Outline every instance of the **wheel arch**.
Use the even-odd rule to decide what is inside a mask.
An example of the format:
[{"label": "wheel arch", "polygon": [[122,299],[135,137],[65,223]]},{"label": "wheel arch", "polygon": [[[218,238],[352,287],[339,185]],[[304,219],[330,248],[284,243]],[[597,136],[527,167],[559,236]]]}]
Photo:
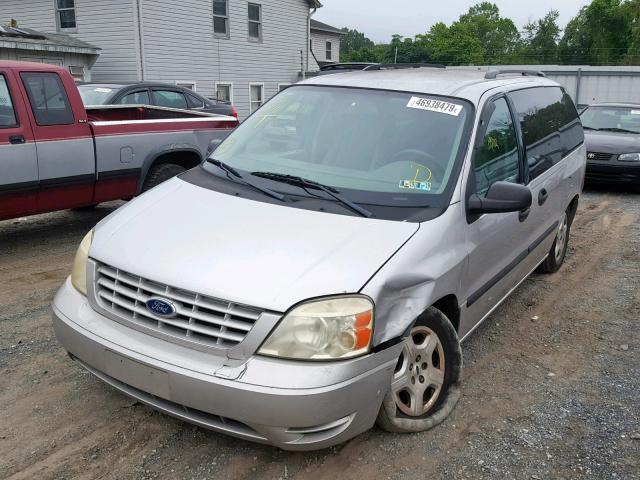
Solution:
[{"label": "wheel arch", "polygon": [[568,208],[567,207],[569,225],[571,225],[576,215],[579,203],[579,194],[576,194],[570,202]]},{"label": "wheel arch", "polygon": [[435,302],[431,306],[437,309],[443,313],[449,320],[452,324],[457,333],[459,332],[460,320],[460,309],[457,297],[453,294],[449,294],[441,298]]},{"label": "wheel arch", "polygon": [[138,193],[140,193],[149,172],[151,168],[157,165],[170,163],[182,166],[186,169],[190,169],[195,167],[202,163],[203,158],[201,152],[195,148],[179,148],[181,149],[168,150],[158,152],[146,160],[141,173],[138,188]]}]

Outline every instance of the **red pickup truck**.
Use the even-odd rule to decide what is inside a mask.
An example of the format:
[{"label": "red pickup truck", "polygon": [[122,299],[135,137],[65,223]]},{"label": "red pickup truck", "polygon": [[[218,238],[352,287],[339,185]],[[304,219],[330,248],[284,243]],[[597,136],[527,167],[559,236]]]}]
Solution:
[{"label": "red pickup truck", "polygon": [[63,209],[89,206],[115,199],[128,199],[183,171],[198,165],[238,124],[237,118],[138,105],[110,106],[85,109],[74,81],[65,69],[55,66],[24,62],[0,61],[0,220]]}]

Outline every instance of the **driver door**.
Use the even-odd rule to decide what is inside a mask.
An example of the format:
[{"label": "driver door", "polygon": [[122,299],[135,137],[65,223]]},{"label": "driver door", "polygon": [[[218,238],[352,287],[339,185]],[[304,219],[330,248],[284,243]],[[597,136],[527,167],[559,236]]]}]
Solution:
[{"label": "driver door", "polygon": [[[462,287],[466,300],[466,309],[461,321],[460,332],[461,338],[465,335],[500,302],[526,273],[521,271],[524,257],[527,251],[529,238],[528,225],[528,211],[520,212],[486,214],[476,217],[468,217],[467,239],[468,251],[467,271],[462,280]],[[484,108],[467,188],[467,198],[474,193],[484,197],[490,186],[497,181],[524,183],[523,164],[517,128],[507,99],[503,95],[487,101]]]}]

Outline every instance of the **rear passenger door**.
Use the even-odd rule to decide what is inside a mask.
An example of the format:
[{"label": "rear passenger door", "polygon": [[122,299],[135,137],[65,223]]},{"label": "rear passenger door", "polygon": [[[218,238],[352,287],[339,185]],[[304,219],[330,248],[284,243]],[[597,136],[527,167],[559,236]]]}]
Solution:
[{"label": "rear passenger door", "polygon": [[39,210],[46,211],[68,208],[89,204],[92,200],[95,180],[95,165],[92,133],[85,118],[79,118],[82,105],[78,105],[75,113],[65,88],[76,88],[70,79],[66,86],[61,76],[55,71],[22,71],[19,76],[30,107],[29,114],[36,142],[38,161],[39,183],[38,204]]},{"label": "rear passenger door", "polygon": [[16,84],[16,80],[11,71],[0,69],[0,220],[34,212],[37,207],[38,169],[35,142],[22,97]]},{"label": "rear passenger door", "polygon": [[171,108],[182,109],[188,109],[188,105],[185,96],[182,92],[168,89],[153,89],[152,93],[154,101],[154,105]]},{"label": "rear passenger door", "polygon": [[516,110],[521,131],[524,148],[526,174],[528,185],[532,193],[533,203],[528,224],[530,231],[530,240],[533,248],[530,255],[540,262],[549,250],[554,239],[558,222],[570,201],[569,197],[575,186],[575,180],[565,159],[582,141],[581,129],[575,108],[566,94],[558,87],[537,87],[510,92],[509,96]]},{"label": "rear passenger door", "polygon": [[141,89],[126,94],[120,98],[115,102],[116,104],[131,105],[151,105],[152,103],[150,98],[149,89]]}]

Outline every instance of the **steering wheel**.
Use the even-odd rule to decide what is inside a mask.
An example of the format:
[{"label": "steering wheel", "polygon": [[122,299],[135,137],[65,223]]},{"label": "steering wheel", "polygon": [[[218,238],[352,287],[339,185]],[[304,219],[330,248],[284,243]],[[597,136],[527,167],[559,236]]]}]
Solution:
[{"label": "steering wheel", "polygon": [[411,148],[407,148],[400,151],[395,154],[391,163],[402,162],[401,157],[410,155],[414,158],[410,159],[414,161],[416,156],[421,157],[426,161],[424,166],[428,168],[432,173],[432,182],[435,178],[438,184],[442,181],[446,172],[445,168],[438,163],[435,156],[427,152],[420,150]]}]

